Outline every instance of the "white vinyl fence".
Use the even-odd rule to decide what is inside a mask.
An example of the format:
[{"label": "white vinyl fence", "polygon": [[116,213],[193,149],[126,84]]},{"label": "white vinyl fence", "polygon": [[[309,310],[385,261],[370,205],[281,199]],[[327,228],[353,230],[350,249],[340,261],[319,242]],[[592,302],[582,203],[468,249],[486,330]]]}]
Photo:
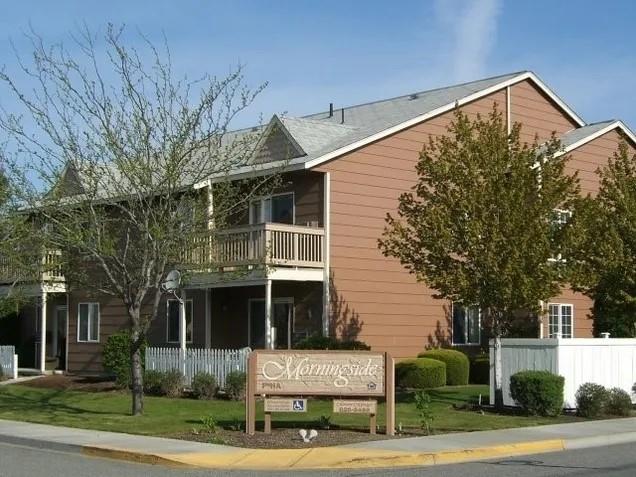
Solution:
[{"label": "white vinyl fence", "polygon": [[3,377],[11,379],[17,379],[17,355],[15,355],[15,350],[14,346],[0,346],[0,365],[3,371]]},{"label": "white vinyl fence", "polygon": [[[545,370],[565,377],[564,396],[564,408],[575,408],[575,393],[580,385],[587,382],[593,382],[609,388],[618,387],[628,392],[632,397],[632,401],[636,403],[636,397],[631,388],[636,382],[636,339],[603,338],[578,339],[502,339],[502,390],[505,405],[515,406],[515,403],[510,395],[510,376],[522,370]],[[490,402],[494,405],[494,340],[490,341]]]},{"label": "white vinyl fence", "polygon": [[178,348],[161,348],[153,347],[146,349],[145,360],[147,370],[165,371],[178,370],[184,374],[186,385],[190,385],[193,377],[198,373],[203,372],[209,373],[215,376],[219,387],[224,388],[227,375],[234,371],[247,372],[247,360],[251,348],[233,349],[186,349],[185,354],[185,364],[182,359],[182,351]]}]

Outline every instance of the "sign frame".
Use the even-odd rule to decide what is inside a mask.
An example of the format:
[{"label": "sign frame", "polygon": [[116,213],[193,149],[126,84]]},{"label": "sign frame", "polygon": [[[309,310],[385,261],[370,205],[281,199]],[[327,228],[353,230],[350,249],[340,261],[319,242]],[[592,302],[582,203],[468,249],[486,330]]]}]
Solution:
[{"label": "sign frame", "polygon": [[[248,368],[246,388],[246,433],[252,435],[256,433],[256,396],[265,398],[278,396],[283,397],[295,396],[301,398],[312,396],[343,398],[359,398],[363,397],[372,398],[384,397],[385,401],[386,423],[386,435],[395,435],[395,405],[394,360],[390,354],[385,352],[353,350],[255,350],[248,356]],[[335,391],[313,392],[309,394],[303,394],[296,391],[274,390],[270,391],[257,388],[257,361],[259,354],[277,354],[310,355],[314,354],[341,355],[359,355],[371,357],[382,357],[384,366],[383,385],[383,392],[340,392]],[[266,413],[265,420],[265,432],[271,432],[271,413]],[[371,422],[374,424],[375,415],[371,415]],[[370,431],[375,432],[375,424]]]}]

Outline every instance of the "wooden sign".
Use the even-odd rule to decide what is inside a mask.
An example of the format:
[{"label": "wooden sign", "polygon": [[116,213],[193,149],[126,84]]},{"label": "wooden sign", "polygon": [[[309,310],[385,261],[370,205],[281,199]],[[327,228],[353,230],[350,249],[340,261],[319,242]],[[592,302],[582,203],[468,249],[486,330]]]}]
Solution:
[{"label": "wooden sign", "polygon": [[[302,412],[299,407],[307,407],[307,399],[268,399],[267,396],[331,396],[339,398],[354,397],[384,397],[386,404],[386,434],[395,435],[395,407],[394,362],[390,354],[370,351],[286,350],[256,350],[249,355],[246,396],[246,432],[254,435],[256,427],[256,396],[265,396],[265,432],[271,432],[271,416],[273,412]],[[354,400],[336,399],[334,403],[334,412],[369,413],[371,433],[375,433],[376,426],[377,400]],[[298,409],[294,410],[294,402]]]},{"label": "wooden sign", "polygon": [[360,414],[367,414],[371,415],[377,414],[377,400],[337,400],[333,400],[333,413]]},{"label": "wooden sign", "polygon": [[255,393],[283,395],[384,396],[385,387],[385,360],[384,353],[378,353],[359,351],[343,352],[321,351],[272,351],[265,350],[256,352]]},{"label": "wooden sign", "polygon": [[264,404],[264,412],[268,413],[277,412],[307,412],[307,399],[265,399]]}]

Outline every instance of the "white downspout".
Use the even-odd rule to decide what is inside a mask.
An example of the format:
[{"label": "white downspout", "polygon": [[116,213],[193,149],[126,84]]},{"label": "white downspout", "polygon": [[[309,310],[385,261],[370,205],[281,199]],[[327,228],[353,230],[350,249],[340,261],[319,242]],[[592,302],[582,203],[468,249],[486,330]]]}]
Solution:
[{"label": "white downspout", "polygon": [[325,172],[323,178],[324,182],[323,191],[323,226],[324,230],[323,247],[323,303],[322,332],[323,336],[329,336],[330,322],[330,172]]}]

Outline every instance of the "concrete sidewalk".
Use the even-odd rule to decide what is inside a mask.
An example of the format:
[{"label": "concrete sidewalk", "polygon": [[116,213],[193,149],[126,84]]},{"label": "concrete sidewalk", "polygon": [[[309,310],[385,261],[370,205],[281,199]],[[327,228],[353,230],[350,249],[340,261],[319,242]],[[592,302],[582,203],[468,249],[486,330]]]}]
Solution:
[{"label": "concrete sidewalk", "polygon": [[631,442],[636,442],[636,418],[618,419],[501,430],[450,434],[435,436],[387,440],[333,447],[309,447],[305,449],[247,449],[161,438],[33,424],[21,422],[0,420],[0,441],[17,444],[148,463],[189,467],[284,470],[331,468],[361,468],[430,465],[512,456]]}]

